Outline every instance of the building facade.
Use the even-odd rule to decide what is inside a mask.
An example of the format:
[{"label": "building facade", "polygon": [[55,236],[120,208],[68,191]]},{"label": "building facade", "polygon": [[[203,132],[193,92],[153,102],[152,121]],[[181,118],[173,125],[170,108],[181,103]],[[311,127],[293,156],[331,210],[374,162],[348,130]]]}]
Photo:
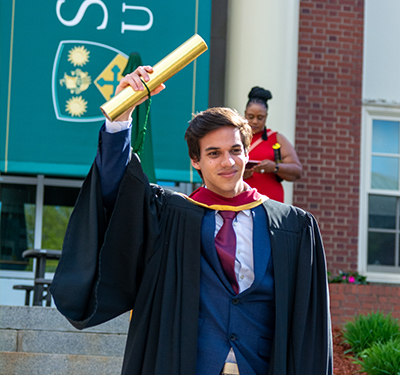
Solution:
[{"label": "building facade", "polygon": [[[208,17],[209,67],[203,66],[200,73],[206,71],[210,78],[200,95],[207,89],[209,105],[234,107],[243,115],[248,93],[253,86],[261,86],[272,91],[273,97],[269,105],[268,126],[282,133],[294,144],[303,167],[303,177],[295,183],[285,183],[285,201],[310,211],[319,222],[326,250],[328,269],[334,276],[340,271],[358,271],[371,282],[395,284],[400,282],[400,101],[398,65],[400,49],[395,42],[400,34],[400,3],[396,0],[270,0],[233,1],[223,0],[208,2],[195,0],[193,9],[201,9],[200,22]],[[20,254],[26,248],[59,248],[62,244],[49,242],[54,222],[64,223],[73,206],[83,175],[70,173],[32,173],[22,170],[18,173],[5,173],[3,168],[0,180],[2,263],[6,266],[9,254]],[[2,289],[10,290],[18,277],[32,281],[32,265],[22,258],[0,270]],[[190,183],[198,182],[187,159],[188,170],[180,174],[158,166],[155,157],[155,168],[158,180],[165,184],[185,186],[186,192],[190,191]],[[156,115],[153,121],[163,122],[154,144],[159,150],[167,131],[161,117]],[[95,142],[97,128],[91,131],[91,142]],[[19,295],[17,303],[23,304],[23,294]],[[194,110],[202,110],[206,106],[202,103]],[[178,105],[179,116],[185,116]],[[154,106],[167,106],[155,101]],[[2,106],[7,99],[2,95]]]},{"label": "building facade", "polygon": [[296,146],[305,171],[303,179],[294,186],[293,203],[311,211],[319,220],[327,254],[328,268],[334,273],[340,271],[357,271],[366,276],[370,282],[396,283],[400,281],[399,274],[399,111],[398,73],[396,63],[400,58],[400,49],[389,41],[400,34],[397,17],[400,13],[400,7],[397,1],[300,1],[300,11],[298,81],[296,119]]},{"label": "building facade", "polygon": [[400,4],[394,0],[311,0],[278,2],[255,2],[248,7],[238,2],[229,2],[226,100],[228,105],[243,110],[247,92],[254,84],[270,89],[274,96],[270,103],[268,122],[270,127],[285,134],[294,144],[303,167],[302,179],[285,188],[285,201],[312,212],[319,222],[326,250],[329,271],[335,275],[340,272],[358,271],[372,282],[399,283],[399,194],[399,135],[400,93],[397,89],[400,76],[397,68],[400,57],[400,50],[394,42],[400,33],[400,28],[397,20],[400,13]]}]

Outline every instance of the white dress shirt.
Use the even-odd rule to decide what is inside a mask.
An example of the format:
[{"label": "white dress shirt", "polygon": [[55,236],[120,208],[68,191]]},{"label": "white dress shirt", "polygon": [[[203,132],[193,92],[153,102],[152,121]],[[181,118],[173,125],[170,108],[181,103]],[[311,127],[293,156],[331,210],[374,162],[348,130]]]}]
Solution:
[{"label": "white dress shirt", "polygon": [[107,119],[106,118],[105,125],[105,129],[107,133],[114,133],[128,129],[132,124],[132,119],[125,121],[116,121],[112,122]]}]

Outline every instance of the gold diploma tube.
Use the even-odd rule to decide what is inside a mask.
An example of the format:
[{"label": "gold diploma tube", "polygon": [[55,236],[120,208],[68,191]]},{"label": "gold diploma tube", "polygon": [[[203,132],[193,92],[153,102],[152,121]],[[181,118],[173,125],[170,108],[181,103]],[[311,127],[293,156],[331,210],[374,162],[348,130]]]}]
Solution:
[{"label": "gold diploma tube", "polygon": [[[149,74],[150,79],[146,84],[150,91],[154,90],[158,86],[166,81],[194,60],[200,55],[208,49],[207,45],[203,39],[197,34],[196,34],[168,55],[153,67],[153,73]],[[142,91],[134,91],[130,85],[100,107],[100,108],[105,116],[111,121],[113,121],[140,100],[149,94],[146,89]]]}]

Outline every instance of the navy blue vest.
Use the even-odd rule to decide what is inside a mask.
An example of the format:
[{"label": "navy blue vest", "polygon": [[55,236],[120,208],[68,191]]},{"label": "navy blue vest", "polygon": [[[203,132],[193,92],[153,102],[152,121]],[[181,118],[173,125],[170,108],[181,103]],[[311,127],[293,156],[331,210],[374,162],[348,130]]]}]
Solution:
[{"label": "navy blue vest", "polygon": [[266,213],[262,205],[252,209],[253,223],[253,247],[255,279],[251,287],[238,295],[235,294],[221,267],[216,251],[214,242],[215,220],[215,211],[207,209],[202,224],[202,244],[199,323],[198,348],[196,374],[200,375],[219,374],[223,366],[230,348],[233,346],[241,375],[260,374],[266,374],[268,370],[268,365],[274,330],[275,315],[274,292],[273,265]]}]

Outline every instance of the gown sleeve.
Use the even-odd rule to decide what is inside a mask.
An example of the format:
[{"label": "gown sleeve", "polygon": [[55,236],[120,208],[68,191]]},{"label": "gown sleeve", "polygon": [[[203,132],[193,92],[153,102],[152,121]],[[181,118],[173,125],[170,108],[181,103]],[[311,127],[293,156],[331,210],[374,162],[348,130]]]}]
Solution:
[{"label": "gown sleeve", "polygon": [[161,188],[149,184],[146,176],[143,172],[137,156],[133,154],[120,185],[114,209],[111,212],[104,207],[100,179],[96,163],[94,163],[83,185],[68,225],[63,246],[62,255],[51,286],[51,292],[58,310],[78,329],[97,325],[113,318],[133,308],[146,261],[151,255],[152,247],[149,243],[157,238],[159,229],[158,221],[162,204]]}]

